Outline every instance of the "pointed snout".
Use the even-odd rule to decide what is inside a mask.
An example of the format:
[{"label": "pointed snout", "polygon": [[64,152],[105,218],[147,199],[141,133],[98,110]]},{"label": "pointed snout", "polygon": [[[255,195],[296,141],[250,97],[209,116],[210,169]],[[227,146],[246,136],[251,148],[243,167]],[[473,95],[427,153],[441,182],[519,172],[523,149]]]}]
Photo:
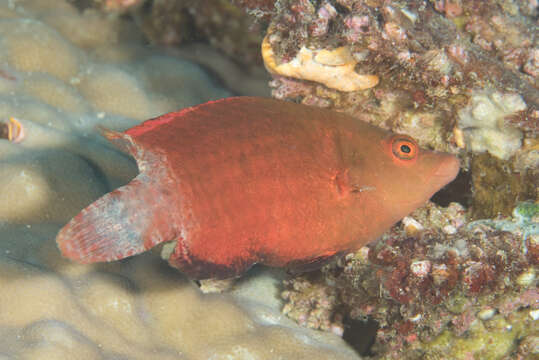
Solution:
[{"label": "pointed snout", "polygon": [[440,188],[446,185],[455,179],[460,169],[460,163],[457,157],[453,155],[449,154],[438,154],[439,158],[439,165],[432,176],[436,179],[436,182]]}]

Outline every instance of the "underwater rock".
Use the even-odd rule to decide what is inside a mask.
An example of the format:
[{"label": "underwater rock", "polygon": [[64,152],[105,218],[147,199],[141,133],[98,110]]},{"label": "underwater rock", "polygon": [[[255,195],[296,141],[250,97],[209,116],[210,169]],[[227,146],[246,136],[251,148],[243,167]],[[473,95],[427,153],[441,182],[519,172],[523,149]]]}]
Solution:
[{"label": "underwater rock", "polygon": [[[317,1],[286,0],[275,5],[260,1],[238,1],[249,13],[270,20],[262,53],[268,54],[266,64],[274,78],[271,84],[274,97],[342,111],[379,126],[416,137],[421,145],[457,154],[461,157],[465,168],[478,152],[487,151],[522,170],[510,176],[517,178],[533,167],[533,148],[524,146],[536,139],[539,120],[539,99],[533,76],[536,50],[533,40],[537,33],[535,21],[538,6],[532,2],[507,2],[485,1],[480,3],[453,1],[409,1],[405,3],[391,3],[380,0],[368,1],[354,0]],[[320,76],[313,76],[314,57],[318,52],[335,53],[344,48],[353,60],[342,64],[355,63],[351,74],[338,73],[344,80],[333,86]],[[347,82],[365,74],[378,79],[367,86],[343,87]],[[317,64],[314,73],[323,73],[321,64]],[[481,46],[486,38],[492,46]],[[508,214],[506,210],[498,208],[494,210]],[[332,76],[328,69],[326,77]]]},{"label": "underwater rock", "polygon": [[[539,229],[537,203],[521,203],[515,210],[513,219],[468,221],[469,216],[462,206],[454,203],[445,209],[431,204],[409,216],[423,228],[415,227],[414,233],[407,230],[412,221],[395,228],[378,242],[369,245],[331,265],[327,265],[317,277],[305,276],[285,281],[285,291],[281,294],[287,303],[284,308],[287,314],[303,324],[326,330],[331,322],[339,319],[374,320],[377,324],[374,346],[370,350],[375,359],[409,359],[442,356],[454,359],[481,358],[518,358],[523,354],[537,354],[537,350],[519,344],[532,342],[538,327],[536,312],[539,308],[539,294],[537,290],[539,255],[537,251],[537,233]],[[323,318],[326,322],[319,322],[321,309],[325,309]],[[318,294],[328,294],[323,300]]]},{"label": "underwater rock", "polygon": [[225,54],[234,61],[241,64],[245,71],[254,66],[262,64],[259,49],[263,37],[260,23],[245,15],[244,11],[228,0],[168,0],[161,1],[146,2],[146,7],[134,12],[142,30],[152,44],[171,46],[185,45],[196,41],[210,44],[214,48]]},{"label": "underwater rock", "polygon": [[471,151],[477,153],[487,151],[499,159],[506,160],[513,155],[521,148],[522,132],[517,129],[506,124],[504,119],[510,115],[522,111],[526,110],[527,107],[522,98],[516,94],[504,94],[497,92],[486,91],[478,92],[471,97],[469,105],[459,111],[458,127],[464,134],[464,141]]},{"label": "underwater rock", "polygon": [[473,156],[470,163],[471,181],[473,196],[471,201],[472,209],[472,215],[474,219],[480,219],[497,217],[499,214],[506,215],[510,215],[520,198],[536,200],[539,183],[539,168],[536,167],[525,170],[518,170],[514,168],[512,163],[505,162],[485,153]]},{"label": "underwater rock", "polygon": [[273,52],[271,42],[279,42],[279,38],[272,39],[271,33],[264,38],[262,45],[262,54],[266,68],[271,73],[278,75],[284,76],[321,83],[330,88],[346,92],[369,89],[377,85],[379,81],[378,76],[358,74],[356,66],[359,62],[353,58],[348,47],[340,47],[332,50],[322,49],[311,50],[304,47],[301,48],[294,58],[287,62],[278,64]]}]

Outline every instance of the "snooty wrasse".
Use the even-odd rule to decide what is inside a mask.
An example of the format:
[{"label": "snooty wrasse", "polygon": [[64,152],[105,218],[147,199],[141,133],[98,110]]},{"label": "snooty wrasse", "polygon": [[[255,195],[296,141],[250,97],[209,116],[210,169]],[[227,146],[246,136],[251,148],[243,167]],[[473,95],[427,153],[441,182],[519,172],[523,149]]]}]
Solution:
[{"label": "snooty wrasse", "polygon": [[334,257],[351,252],[376,239],[392,225],[421,205],[456,176],[460,166],[457,157],[423,149],[409,136],[388,132],[345,114],[273,99],[249,97],[235,97],[206,103],[151,119],[124,132],[102,130],[105,138],[136,159],[140,173],[131,182],[103,196],[76,215],[59,233],[56,240],[63,255],[81,263],[103,262],[125,258],[145,251],[163,242],[174,242],[168,262],[193,279],[238,277],[255,263],[295,269],[312,268]]}]

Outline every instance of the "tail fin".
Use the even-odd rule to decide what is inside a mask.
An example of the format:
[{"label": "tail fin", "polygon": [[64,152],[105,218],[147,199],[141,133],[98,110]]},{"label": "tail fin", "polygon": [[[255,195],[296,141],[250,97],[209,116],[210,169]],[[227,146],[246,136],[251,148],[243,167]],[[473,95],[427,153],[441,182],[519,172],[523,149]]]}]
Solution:
[{"label": "tail fin", "polygon": [[[58,234],[56,240],[58,246],[64,256],[81,263],[90,263],[117,260],[143,252],[162,242],[175,239],[178,224],[174,220],[173,216],[176,203],[171,191],[167,191],[172,181],[164,164],[152,154],[137,148],[138,156],[134,154],[142,172],[128,184],[105,195],[83,210],[69,222]],[[131,141],[128,147],[138,147]]]}]

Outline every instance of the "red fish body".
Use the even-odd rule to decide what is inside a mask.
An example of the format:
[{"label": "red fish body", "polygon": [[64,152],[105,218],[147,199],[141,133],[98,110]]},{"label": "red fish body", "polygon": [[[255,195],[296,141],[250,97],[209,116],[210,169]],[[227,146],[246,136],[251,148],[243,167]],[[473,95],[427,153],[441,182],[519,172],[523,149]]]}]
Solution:
[{"label": "red fish body", "polygon": [[64,227],[57,236],[57,243],[64,256],[83,263],[117,260],[145,251],[160,243],[172,241],[176,244],[168,262],[194,279],[234,277],[241,274],[255,263],[277,266],[302,266],[355,250],[378,237],[393,224],[422,204],[457,175],[459,164],[454,156],[420,149],[412,138],[385,131],[341,113],[272,99],[240,97],[211,102],[149,120],[122,133],[104,131],[107,138],[136,159],[140,174],[128,184],[104,196],[83,210]]}]

